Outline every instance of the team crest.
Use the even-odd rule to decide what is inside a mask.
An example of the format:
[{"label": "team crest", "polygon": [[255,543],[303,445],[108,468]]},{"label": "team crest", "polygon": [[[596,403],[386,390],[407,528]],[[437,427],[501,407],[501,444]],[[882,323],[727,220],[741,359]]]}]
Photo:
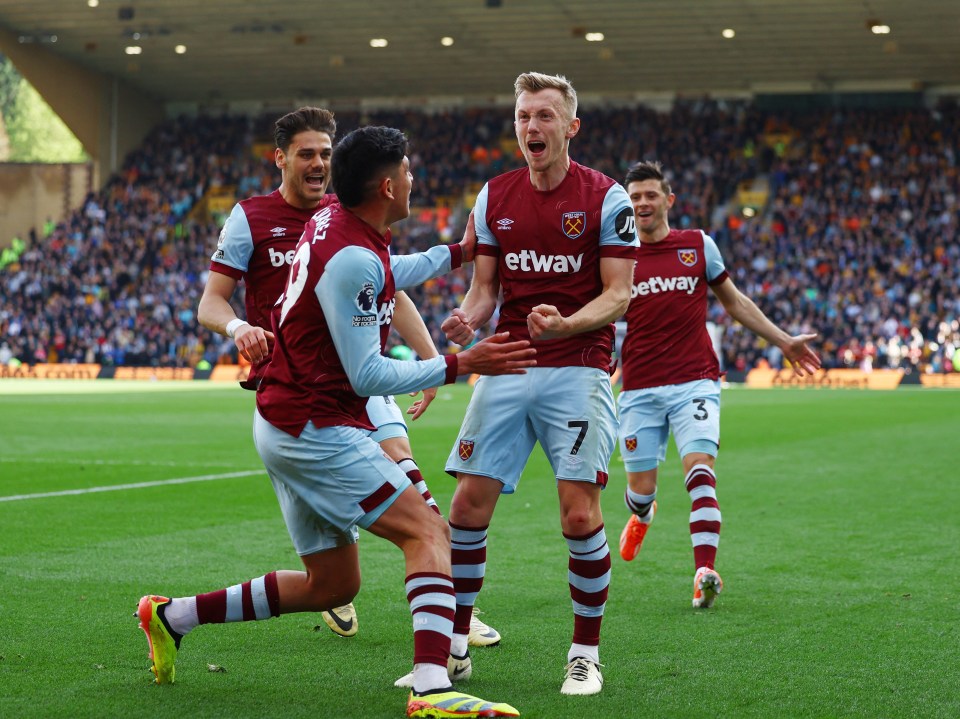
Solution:
[{"label": "team crest", "polygon": [[474,441],[470,440],[460,439],[458,449],[458,454],[461,460],[466,461],[472,456],[475,444]]},{"label": "team crest", "polygon": [[684,266],[691,267],[697,264],[698,258],[698,254],[696,249],[679,249],[677,251],[679,260]]},{"label": "team crest", "polygon": [[362,286],[356,298],[356,302],[359,309],[365,312],[369,312],[373,310],[376,298],[374,291],[374,287],[372,283],[366,281]]},{"label": "team crest", "polygon": [[586,212],[567,212],[562,215],[561,223],[564,234],[571,239],[575,239],[582,235],[585,229]]},{"label": "team crest", "polygon": [[632,452],[637,449],[637,436],[630,436],[625,438],[625,446],[626,450]]}]

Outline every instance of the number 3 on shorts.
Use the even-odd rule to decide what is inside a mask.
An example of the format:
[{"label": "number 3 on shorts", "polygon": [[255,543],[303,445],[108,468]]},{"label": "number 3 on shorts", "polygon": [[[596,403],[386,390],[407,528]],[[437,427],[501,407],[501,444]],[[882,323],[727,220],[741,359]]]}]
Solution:
[{"label": "number 3 on shorts", "polygon": [[693,416],[693,419],[700,421],[706,420],[709,416],[706,406],[706,400],[702,399],[695,399],[691,401],[697,406],[698,410]]}]

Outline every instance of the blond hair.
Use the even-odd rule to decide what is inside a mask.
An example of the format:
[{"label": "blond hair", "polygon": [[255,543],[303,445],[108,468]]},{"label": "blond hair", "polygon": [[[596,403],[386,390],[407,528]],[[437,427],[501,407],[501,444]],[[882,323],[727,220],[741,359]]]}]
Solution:
[{"label": "blond hair", "polygon": [[572,120],[576,117],[577,109],[577,94],[571,83],[563,75],[551,75],[535,72],[527,72],[518,76],[515,82],[515,97],[519,98],[522,92],[534,93],[548,89],[555,89],[560,92],[563,109],[568,113],[568,119]]}]

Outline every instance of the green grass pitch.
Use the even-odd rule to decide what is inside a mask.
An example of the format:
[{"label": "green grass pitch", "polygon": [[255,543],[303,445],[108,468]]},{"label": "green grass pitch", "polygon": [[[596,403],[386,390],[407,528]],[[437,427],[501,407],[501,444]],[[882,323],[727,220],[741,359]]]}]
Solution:
[{"label": "green grass pitch", "polygon": [[[717,564],[726,586],[713,611],[690,609],[693,563],[687,524],[689,508],[674,447],[660,473],[659,512],[637,561],[624,563],[615,548],[626,515],[622,502],[625,474],[615,455],[602,504],[613,553],[613,574],[601,649],[606,688],[595,697],[564,697],[558,694],[572,623],[554,480],[537,448],[515,495],[502,498],[490,532],[487,580],[478,604],[505,639],[497,648],[473,650],[474,677],[463,690],[516,705],[524,717],[551,719],[646,717],[954,717],[960,714],[960,502],[957,482],[960,393],[902,389],[894,392],[729,389],[724,394],[718,491],[724,522]],[[290,615],[264,622],[199,627],[182,642],[175,686],[152,685],[146,642],[132,614],[141,594],[189,595],[238,583],[279,568],[300,568],[251,440],[252,395],[233,386],[103,382],[87,385],[3,382],[0,391],[0,717],[303,717],[372,718],[404,716],[405,693],[391,682],[408,670],[412,649],[400,551],[367,533],[361,537],[363,587],[356,601],[361,629],[354,639],[337,638],[313,614]],[[454,482],[441,471],[463,415],[469,387],[443,388],[427,414],[410,427],[415,454],[442,508],[447,509]],[[64,492],[140,484],[115,491]]]}]

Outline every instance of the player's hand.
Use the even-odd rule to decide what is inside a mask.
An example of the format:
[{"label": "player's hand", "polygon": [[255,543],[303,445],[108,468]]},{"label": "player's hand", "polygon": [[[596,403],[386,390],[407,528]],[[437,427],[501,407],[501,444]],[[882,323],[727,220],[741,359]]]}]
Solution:
[{"label": "player's hand", "polygon": [[[437,393],[437,387],[422,390],[422,398],[412,403],[410,407],[405,412],[410,415],[412,420],[418,419],[426,410],[435,398]],[[411,392],[410,396],[415,397],[420,392]]]},{"label": "player's hand", "polygon": [[455,308],[450,315],[441,325],[441,329],[445,334],[448,340],[462,346],[470,344],[475,338],[474,329],[468,324],[466,315],[460,308]]},{"label": "player's hand", "polygon": [[245,324],[238,327],[234,334],[235,345],[242,356],[253,364],[257,364],[269,356],[274,339],[274,334],[259,327]]},{"label": "player's hand", "polygon": [[458,374],[502,375],[507,374],[525,374],[525,368],[536,366],[535,351],[527,340],[511,341],[508,333],[504,332],[490,336],[457,355],[458,359]]},{"label": "player's hand", "polygon": [[802,377],[812,374],[821,367],[820,357],[806,344],[819,336],[814,333],[794,336],[780,348],[784,355],[789,362],[795,376]]},{"label": "player's hand", "polygon": [[477,236],[475,230],[475,223],[473,210],[470,211],[464,232],[463,237],[459,243],[463,254],[463,263],[472,262],[475,256],[477,241]]},{"label": "player's hand", "polygon": [[533,307],[527,318],[527,325],[529,334],[532,340],[544,340],[564,336],[563,329],[565,319],[559,312],[555,306],[549,305],[538,305]]}]

